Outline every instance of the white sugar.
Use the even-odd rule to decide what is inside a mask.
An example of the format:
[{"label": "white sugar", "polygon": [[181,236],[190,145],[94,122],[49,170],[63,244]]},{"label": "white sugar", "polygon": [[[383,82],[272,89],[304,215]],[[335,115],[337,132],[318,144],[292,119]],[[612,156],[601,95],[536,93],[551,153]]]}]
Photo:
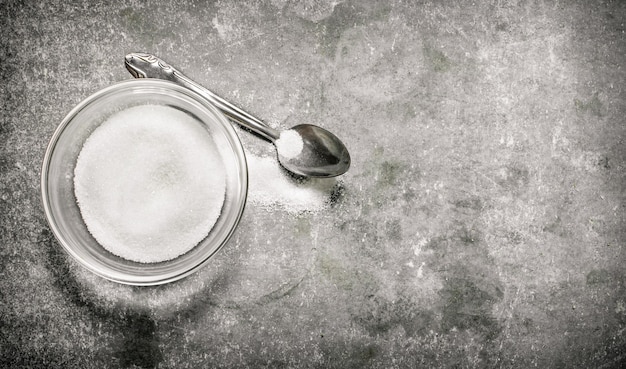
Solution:
[{"label": "white sugar", "polygon": [[225,195],[225,170],[220,156],[208,131],[190,116],[180,111],[165,106],[147,105],[130,108],[114,114],[90,135],[80,153],[75,170],[75,193],[81,213],[89,231],[102,246],[114,254],[138,262],[158,262],[172,259],[190,250],[207,236],[220,214]]},{"label": "white sugar", "polygon": [[336,183],[334,178],[314,178],[304,181],[295,180],[283,171],[274,157],[260,157],[246,152],[249,176],[249,183],[248,202],[267,210],[275,210],[280,209],[290,213],[311,212],[316,212],[324,209],[328,206],[332,191]]},{"label": "white sugar", "polygon": [[279,154],[285,158],[290,159],[295,157],[299,155],[304,147],[304,143],[302,137],[296,130],[289,130],[282,131],[279,137],[275,142],[276,147]]}]

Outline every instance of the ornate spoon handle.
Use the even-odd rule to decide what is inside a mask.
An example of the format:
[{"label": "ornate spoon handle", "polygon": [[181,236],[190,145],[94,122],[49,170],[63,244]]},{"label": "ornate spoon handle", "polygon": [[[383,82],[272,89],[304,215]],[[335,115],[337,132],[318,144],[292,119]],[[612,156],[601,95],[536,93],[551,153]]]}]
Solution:
[{"label": "ornate spoon handle", "polygon": [[236,123],[253,131],[268,140],[274,142],[280,135],[278,131],[268,126],[260,120],[242,110],[198,84],[161,59],[151,54],[143,53],[132,53],[125,56],[125,64],[130,73],[136,78],[157,78],[171,81],[187,88],[199,94],[218,108],[229,118]]}]

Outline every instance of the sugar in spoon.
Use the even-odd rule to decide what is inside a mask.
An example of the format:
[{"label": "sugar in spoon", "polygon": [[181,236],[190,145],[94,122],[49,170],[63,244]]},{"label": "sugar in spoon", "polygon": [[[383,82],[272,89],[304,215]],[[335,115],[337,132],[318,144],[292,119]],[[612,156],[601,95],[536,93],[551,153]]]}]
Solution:
[{"label": "sugar in spoon", "polygon": [[[276,147],[279,161],[284,168],[297,175],[309,177],[334,177],[345,173],[349,168],[351,160],[347,148],[334,134],[318,126],[307,124],[300,124],[281,132],[270,127],[258,119],[216,95],[192,80],[173,67],[154,55],[145,53],[131,53],[125,56],[125,65],[129,72],[136,78],[155,78],[168,80],[192,90],[207,100],[219,109],[232,121],[254,132],[273,143]],[[296,137],[299,145],[294,152],[293,145],[281,144],[281,141],[293,141],[292,137]],[[301,145],[299,141],[297,136],[301,137]]]}]

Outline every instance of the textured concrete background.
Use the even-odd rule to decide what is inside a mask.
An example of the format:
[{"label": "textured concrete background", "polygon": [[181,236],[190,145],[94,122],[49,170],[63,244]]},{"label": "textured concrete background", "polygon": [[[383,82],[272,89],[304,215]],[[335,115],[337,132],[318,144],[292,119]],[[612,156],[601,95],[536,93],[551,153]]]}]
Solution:
[{"label": "textured concrete background", "polygon": [[[273,368],[540,367],[619,368],[626,364],[625,178],[626,52],[626,3],[622,1],[586,1],[496,0],[480,2],[386,1],[223,1],[23,2],[0,1],[0,110],[0,366],[68,368],[186,368],[209,367]],[[295,214],[248,205],[238,231],[211,266],[184,281],[156,288],[127,288],[92,275],[66,256],[48,229],[40,203],[39,172],[46,143],[64,116],[81,100],[101,88],[131,77],[123,67],[123,55],[136,50],[154,53],[229,100],[281,128],[303,121],[321,125],[344,139],[354,159],[352,169],[338,180],[332,208],[322,212]],[[240,132],[246,147],[262,151],[267,144]]]}]

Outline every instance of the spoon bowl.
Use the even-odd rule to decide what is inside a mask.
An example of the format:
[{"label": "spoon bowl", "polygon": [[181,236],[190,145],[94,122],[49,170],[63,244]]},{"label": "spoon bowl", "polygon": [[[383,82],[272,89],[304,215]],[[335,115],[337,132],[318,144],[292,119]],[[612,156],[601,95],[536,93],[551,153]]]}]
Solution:
[{"label": "spoon bowl", "polygon": [[339,173],[345,173],[348,169],[350,165],[350,156],[346,148],[336,136],[330,132],[318,126],[307,124],[301,124],[293,127],[290,130],[294,131],[301,137],[303,145],[299,154],[295,156],[289,156],[283,155],[280,145],[276,145],[280,164],[285,168],[291,172],[298,175],[310,177],[331,177]]},{"label": "spoon bowl", "polygon": [[219,109],[232,121],[254,132],[275,144],[280,164],[289,171],[297,175],[309,177],[333,177],[343,174],[349,169],[351,160],[348,150],[340,139],[330,132],[318,126],[307,124],[296,125],[289,130],[298,134],[302,141],[302,148],[294,155],[288,155],[277,142],[285,131],[280,132],[268,126],[260,120],[233,105],[187,77],[167,63],[152,54],[140,53],[132,53],[125,56],[125,65],[129,72],[136,78],[154,78],[168,80],[190,89],[199,94]]}]

